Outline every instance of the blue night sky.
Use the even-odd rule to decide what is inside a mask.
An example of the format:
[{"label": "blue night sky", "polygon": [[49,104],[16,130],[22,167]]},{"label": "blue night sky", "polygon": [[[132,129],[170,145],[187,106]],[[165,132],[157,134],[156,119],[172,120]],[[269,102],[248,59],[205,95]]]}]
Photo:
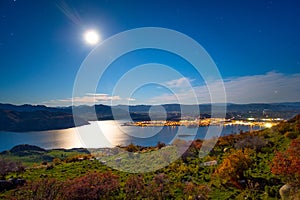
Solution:
[{"label": "blue night sky", "polygon": [[[103,40],[123,31],[143,27],[161,27],[176,30],[192,38],[204,47],[216,64],[224,81],[228,102],[239,103],[264,102],[285,102],[300,101],[300,4],[298,0],[278,1],[253,0],[245,1],[234,0],[222,1],[184,1],[154,0],[150,1],[132,0],[81,0],[66,1],[16,0],[0,0],[0,102],[18,104],[43,104],[51,106],[70,105],[76,75],[82,63],[95,46],[88,45],[83,38],[84,33],[91,28],[99,32]],[[81,96],[75,97],[79,104],[89,104],[92,97],[97,97],[96,103],[107,104],[109,100],[114,99],[116,104],[123,104],[128,103],[128,98],[132,104],[150,104],[171,103],[175,102],[171,90],[185,99],[183,103],[190,103],[187,86],[187,81],[191,84],[199,99],[199,103],[205,103],[209,102],[203,80],[196,73],[188,62],[171,53],[158,50],[146,49],[129,53],[115,61],[107,71],[97,91],[88,91]],[[138,89],[132,94],[112,94],[112,90],[122,75],[135,66],[155,62],[170,66],[181,73],[186,78],[157,73],[168,88],[153,84],[147,85]],[[143,79],[143,76],[135,75],[135,79]]]}]

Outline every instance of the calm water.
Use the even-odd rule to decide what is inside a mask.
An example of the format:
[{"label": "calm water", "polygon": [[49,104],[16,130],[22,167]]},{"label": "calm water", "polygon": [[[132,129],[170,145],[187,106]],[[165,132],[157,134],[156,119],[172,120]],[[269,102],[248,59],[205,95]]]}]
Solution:
[{"label": "calm water", "polygon": [[[30,144],[39,146],[47,149],[56,148],[66,148],[66,149],[78,147],[85,147],[89,148],[100,147],[112,147],[118,145],[126,145],[132,142],[132,143],[144,146],[156,145],[159,140],[167,144],[172,142],[174,139],[178,138],[186,140],[193,140],[194,138],[198,138],[202,139],[213,135],[217,135],[220,131],[220,127],[212,127],[210,131],[211,135],[207,135],[208,127],[191,128],[183,127],[146,127],[122,126],[123,122],[109,121],[97,121],[85,126],[60,130],[29,132],[10,132],[0,131],[0,151],[7,150],[18,144]],[[240,130],[247,131],[251,128],[248,126],[227,126],[222,129],[221,135],[225,135],[242,131]],[[257,130],[261,127],[253,127],[252,130]]]}]

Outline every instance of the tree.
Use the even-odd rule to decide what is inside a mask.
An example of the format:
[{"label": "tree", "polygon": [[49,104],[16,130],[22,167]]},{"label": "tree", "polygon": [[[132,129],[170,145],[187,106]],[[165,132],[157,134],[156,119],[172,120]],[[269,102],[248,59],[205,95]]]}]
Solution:
[{"label": "tree", "polygon": [[217,169],[214,174],[219,177],[226,182],[230,182],[235,185],[235,186],[240,187],[239,180],[243,180],[245,178],[244,173],[247,169],[249,169],[252,163],[252,160],[250,156],[252,150],[248,149],[241,149],[239,150],[235,150],[231,151],[229,155],[226,156],[221,164]]}]

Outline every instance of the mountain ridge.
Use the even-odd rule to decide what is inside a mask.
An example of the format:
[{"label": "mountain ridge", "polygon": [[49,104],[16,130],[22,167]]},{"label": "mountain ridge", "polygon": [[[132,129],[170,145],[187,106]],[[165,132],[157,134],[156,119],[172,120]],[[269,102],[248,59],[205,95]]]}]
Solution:
[{"label": "mountain ridge", "polygon": [[[71,106],[67,107],[48,107],[44,105],[32,105],[28,104],[20,105],[6,104],[0,103],[0,131],[15,131],[19,132],[30,131],[42,131],[47,130],[62,129],[89,124],[89,121],[102,120],[127,119],[128,115],[127,110],[129,110],[130,116],[134,121],[153,120],[160,120],[163,113],[162,112],[161,107],[165,108],[167,120],[179,120],[183,117],[195,117],[206,118],[211,116],[211,111],[212,105],[222,108],[223,104],[210,104],[188,105],[173,104],[151,105],[137,105],[131,106],[123,105],[111,106],[100,104],[92,106],[76,106],[75,108],[77,113],[76,118],[76,124],[74,123],[73,116],[73,111]],[[300,112],[300,102],[289,102],[287,103],[263,103],[241,104],[236,104],[228,103],[226,106],[226,118],[246,118],[253,117],[258,118],[267,117],[288,119],[291,118]],[[197,110],[194,106],[198,106],[200,112],[200,116]]]}]

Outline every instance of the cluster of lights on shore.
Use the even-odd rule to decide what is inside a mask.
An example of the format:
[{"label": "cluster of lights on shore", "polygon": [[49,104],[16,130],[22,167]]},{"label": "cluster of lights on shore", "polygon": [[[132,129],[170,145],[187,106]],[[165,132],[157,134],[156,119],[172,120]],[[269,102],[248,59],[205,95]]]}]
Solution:
[{"label": "cluster of lights on shore", "polygon": [[84,38],[85,42],[89,45],[94,45],[98,44],[101,40],[101,37],[99,33],[95,30],[87,30],[84,34]]}]

